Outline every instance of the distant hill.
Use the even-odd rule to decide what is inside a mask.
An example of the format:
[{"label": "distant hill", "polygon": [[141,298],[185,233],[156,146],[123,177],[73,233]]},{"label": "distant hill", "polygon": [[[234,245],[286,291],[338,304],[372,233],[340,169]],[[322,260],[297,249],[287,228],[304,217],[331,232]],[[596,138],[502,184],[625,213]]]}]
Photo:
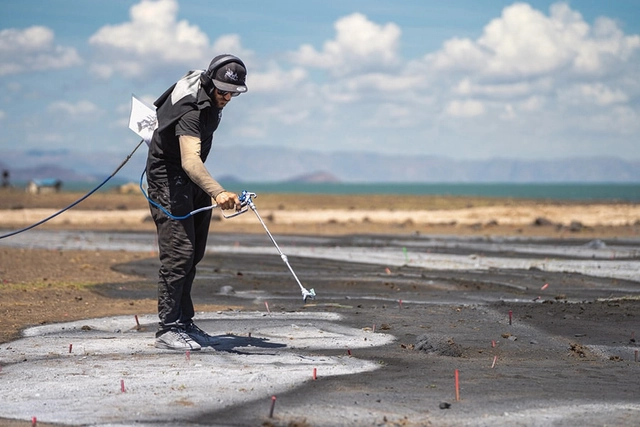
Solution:
[{"label": "distant hill", "polygon": [[611,157],[580,157],[551,160],[530,160],[499,158],[483,160],[462,160],[426,155],[392,155],[348,152],[328,153],[267,147],[220,147],[213,158],[207,162],[207,167],[222,174],[242,171],[242,181],[265,182],[288,181],[314,173],[309,171],[323,171],[341,182],[406,182],[427,183],[431,182],[452,183],[509,182],[520,183],[580,182],[640,182],[640,160],[630,160]]},{"label": "distant hill", "polygon": [[336,183],[341,181],[332,174],[327,172],[318,171],[312,173],[300,175],[286,180],[283,182],[313,183]]},{"label": "distant hill", "polygon": [[[391,155],[353,152],[325,153],[308,150],[296,150],[272,147],[230,147],[220,146],[215,148],[206,164],[207,168],[221,181],[232,182],[281,182],[286,181],[309,182],[352,182],[401,183],[405,182],[426,183],[470,183],[503,182],[522,183],[581,182],[640,183],[640,160],[632,160],[610,157],[580,157],[551,160],[531,160],[500,158],[484,160],[462,160],[426,155]],[[63,151],[47,152],[22,152],[18,151],[0,152],[0,168],[10,170],[12,181],[36,178],[58,178],[64,181],[86,181],[91,182],[108,177],[121,163],[128,153],[98,152],[85,153]],[[138,181],[146,163],[146,153],[138,152],[118,173],[117,178],[123,181]]]},{"label": "distant hill", "polygon": [[234,183],[238,183],[243,182],[238,177],[234,175],[228,174],[229,175],[224,175],[215,177],[217,181],[231,184]]}]

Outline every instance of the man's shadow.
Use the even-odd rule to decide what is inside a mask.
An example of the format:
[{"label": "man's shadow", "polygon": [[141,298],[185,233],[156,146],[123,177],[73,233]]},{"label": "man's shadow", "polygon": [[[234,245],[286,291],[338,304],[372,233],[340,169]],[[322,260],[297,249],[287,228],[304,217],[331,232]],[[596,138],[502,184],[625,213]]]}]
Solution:
[{"label": "man's shadow", "polygon": [[239,354],[252,354],[237,350],[237,348],[244,347],[250,347],[274,349],[286,347],[286,344],[269,342],[268,338],[260,338],[244,336],[240,336],[232,334],[226,334],[222,335],[215,335],[216,342],[213,345],[203,346],[203,348],[210,347],[217,351],[222,351]]},{"label": "man's shadow", "polygon": [[[206,345],[200,345],[204,348],[210,348],[216,351],[222,351],[239,354],[252,354],[247,352],[243,352],[235,349],[242,347],[251,347],[273,349],[287,347],[286,344],[278,343],[272,343],[266,338],[259,338],[248,336],[241,336],[233,334],[223,334],[221,335],[211,335],[215,340],[214,344]],[[150,332],[155,326],[155,324],[145,324],[134,327],[129,330],[131,332]]]}]

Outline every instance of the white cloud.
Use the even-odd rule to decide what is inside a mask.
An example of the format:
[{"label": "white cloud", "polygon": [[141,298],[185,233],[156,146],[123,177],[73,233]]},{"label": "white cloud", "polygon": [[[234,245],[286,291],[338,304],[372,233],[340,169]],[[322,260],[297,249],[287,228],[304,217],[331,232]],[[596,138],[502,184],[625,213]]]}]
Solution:
[{"label": "white cloud", "polygon": [[473,137],[483,134],[496,140],[506,139],[519,140],[518,135],[529,135],[534,139],[544,134],[541,147],[555,135],[564,135],[555,142],[569,147],[587,139],[594,141],[606,134],[631,135],[638,132],[640,85],[637,74],[640,67],[640,35],[624,33],[618,23],[606,17],[597,18],[593,24],[587,23],[579,12],[573,10],[565,3],[555,3],[546,14],[525,3],[516,3],[505,8],[500,16],[490,21],[477,39],[453,38],[443,43],[442,48],[413,63],[412,67],[421,71],[429,85],[425,93],[434,94],[439,108],[446,116],[458,118],[483,117],[482,123],[467,121],[465,127],[453,130],[456,135],[468,134]]},{"label": "white cloud", "polygon": [[245,126],[247,125],[241,127],[234,130],[236,135],[237,135],[251,139],[258,140],[265,138],[267,135],[263,127],[259,126]]},{"label": "white cloud", "polygon": [[590,104],[594,104],[598,106],[609,106],[615,104],[626,103],[630,99],[621,89],[613,89],[602,83],[596,83],[592,84],[580,84],[574,85],[566,89],[559,90],[559,99],[568,104],[581,105]]},{"label": "white cloud", "polygon": [[269,125],[276,124],[281,124],[287,126],[297,125],[306,121],[311,115],[311,107],[302,105],[295,102],[282,102],[265,106],[260,109],[258,114],[251,114],[247,119],[250,127],[266,129]]},{"label": "white cloud", "polygon": [[74,120],[85,120],[88,118],[97,118],[102,114],[102,110],[96,105],[90,101],[82,100],[74,104],[62,101],[53,102],[48,107],[48,111],[52,113],[64,115],[66,118]]},{"label": "white cloud", "polygon": [[610,19],[599,18],[592,29],[579,13],[574,11],[565,3],[557,3],[551,6],[549,17],[525,3],[516,3],[504,9],[501,16],[493,20],[484,28],[482,36],[475,41],[468,39],[453,39],[446,42],[441,50],[426,57],[434,67],[442,71],[473,71],[478,77],[509,78],[528,78],[566,70],[578,74],[598,75],[627,60],[640,49],[640,35],[625,36],[616,23]]},{"label": "white cloud", "polygon": [[97,60],[92,67],[95,73],[104,78],[108,78],[115,73],[120,73],[128,77],[142,77],[156,67],[171,65],[180,66],[186,69],[205,68],[214,56],[220,53],[232,53],[242,57],[248,53],[242,47],[238,36],[234,35],[223,36],[211,44],[208,36],[198,26],[189,24],[186,20],[177,20],[178,4],[176,0],[143,0],[131,8],[130,13],[131,21],[119,24],[104,26],[89,38],[89,43],[98,50]]},{"label": "white cloud", "polygon": [[499,114],[500,119],[505,120],[511,120],[516,119],[517,115],[514,108],[512,104],[505,104],[504,109],[500,115]]},{"label": "white cloud", "polygon": [[335,39],[325,42],[322,51],[317,51],[313,46],[306,44],[301,46],[298,51],[291,55],[293,61],[300,65],[308,67],[326,69],[334,76],[344,76],[358,71],[377,70],[398,64],[397,51],[401,34],[400,28],[394,23],[379,25],[371,21],[361,13],[355,13],[339,19],[335,24],[336,35]]},{"label": "white cloud", "polygon": [[66,142],[64,136],[60,134],[54,132],[48,131],[35,131],[31,132],[27,132],[25,137],[25,141],[34,147],[42,148],[44,143],[53,147],[60,147],[60,144]]},{"label": "white cloud", "polygon": [[574,61],[574,65],[575,69],[586,73],[592,73],[596,74],[601,73],[608,69],[614,69],[619,63],[628,61],[634,53],[640,49],[640,35],[625,36],[623,32],[613,20],[601,16],[595,23],[592,31],[593,37],[585,39],[580,45],[577,50],[577,55]]},{"label": "white cloud", "polygon": [[537,95],[533,95],[522,101],[518,103],[518,109],[522,111],[529,112],[534,112],[542,110],[546,105],[547,101],[545,97]]},{"label": "white cloud", "polygon": [[397,97],[400,93],[406,101],[407,96],[416,90],[425,88],[425,77],[419,74],[413,74],[405,72],[399,73],[386,74],[381,72],[373,72],[375,73],[359,74],[338,82],[338,85],[351,92],[356,92],[362,95],[370,94],[372,90],[375,95],[386,92]]},{"label": "white cloud", "polygon": [[485,109],[484,104],[476,100],[455,100],[450,102],[449,102],[445,109],[445,113],[450,116],[455,117],[474,117],[482,115],[485,113]]},{"label": "white cloud", "polygon": [[469,77],[465,77],[451,89],[457,95],[487,97],[495,99],[508,99],[524,97],[534,93],[548,92],[552,89],[553,83],[551,79],[547,78],[520,80],[513,82],[506,82],[502,84],[482,84],[475,82]]},{"label": "white cloud", "polygon": [[364,120],[365,123],[372,128],[388,127],[393,128],[403,128],[407,126],[415,125],[417,119],[414,108],[411,106],[404,106],[393,103],[383,103],[377,107],[374,112],[369,118]]},{"label": "white cloud", "polygon": [[239,35],[235,34],[227,34],[229,35],[224,35],[215,40],[211,49],[212,53],[213,51],[215,55],[226,53],[233,54],[241,58],[246,65],[248,59],[252,57],[252,52],[245,49],[242,45]]},{"label": "white cloud", "polygon": [[551,16],[547,17],[541,12],[524,3],[517,3],[504,9],[501,17],[493,20],[485,27],[483,35],[477,42],[488,54],[484,72],[490,75],[513,76],[534,76],[546,73],[568,65],[576,56],[575,47],[580,45],[588,33],[588,26],[578,13],[571,11],[566,4],[557,4],[551,7]]},{"label": "white cloud", "polygon": [[307,79],[308,75],[307,71],[303,68],[297,67],[287,71],[272,63],[265,72],[252,72],[248,69],[247,80],[247,85],[251,93],[260,92],[292,91],[303,82]]},{"label": "white cloud", "polygon": [[429,54],[426,58],[429,66],[433,66],[436,70],[457,71],[469,71],[482,69],[485,65],[488,53],[476,43],[468,39],[453,38],[444,42],[443,49],[433,54]]},{"label": "white cloud", "polygon": [[[303,45],[289,57],[301,67],[326,69],[331,76],[329,82],[310,81],[324,101],[335,107],[324,109],[339,117],[341,109],[356,106],[362,110],[366,105],[388,101],[386,111],[403,111],[403,120],[386,120],[388,127],[403,125],[410,127],[418,123],[429,124],[429,111],[443,111],[447,116],[459,118],[485,116],[496,122],[523,118],[517,125],[527,127],[526,115],[559,111],[564,103],[586,101],[600,106],[630,102],[633,83],[608,85],[597,80],[625,68],[640,50],[640,36],[624,34],[613,20],[600,17],[592,27],[579,14],[564,3],[555,3],[546,14],[525,3],[516,3],[505,8],[500,16],[490,21],[477,39],[453,38],[443,43],[442,49],[426,56],[421,60],[406,61],[403,67],[392,68],[399,62],[397,50],[400,43],[401,30],[393,23],[379,24],[358,13],[339,18],[335,24],[336,33],[334,38],[325,42],[320,50],[310,45]],[[435,103],[434,109],[425,111],[425,106]],[[622,75],[631,75],[632,65]],[[571,91],[567,90],[569,84],[578,85]],[[572,110],[565,110],[562,114],[572,114]]]},{"label": "white cloud", "polygon": [[[588,131],[602,133],[609,137],[600,139],[606,143],[608,138],[612,138],[617,135],[622,135],[633,141],[633,135],[640,131],[640,113],[626,106],[616,106],[606,111],[600,111],[592,115],[580,117],[576,116],[571,119],[571,125],[580,127]],[[618,154],[626,158],[626,153],[622,152]],[[615,150],[614,146],[609,148]]]},{"label": "white cloud", "polygon": [[0,30],[0,76],[32,71],[37,71],[66,68],[81,64],[82,60],[74,48],[55,45],[55,35],[51,29],[41,26],[33,26],[23,30],[15,29],[8,29]]}]

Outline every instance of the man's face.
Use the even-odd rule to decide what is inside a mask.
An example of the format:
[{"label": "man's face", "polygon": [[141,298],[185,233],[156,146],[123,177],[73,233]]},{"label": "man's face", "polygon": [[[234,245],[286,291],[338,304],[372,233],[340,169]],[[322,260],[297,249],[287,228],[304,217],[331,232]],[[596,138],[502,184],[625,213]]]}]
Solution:
[{"label": "man's face", "polygon": [[218,90],[217,88],[215,89],[214,100],[217,108],[222,109],[224,108],[231,99],[231,94],[227,92],[225,95],[221,95]]}]

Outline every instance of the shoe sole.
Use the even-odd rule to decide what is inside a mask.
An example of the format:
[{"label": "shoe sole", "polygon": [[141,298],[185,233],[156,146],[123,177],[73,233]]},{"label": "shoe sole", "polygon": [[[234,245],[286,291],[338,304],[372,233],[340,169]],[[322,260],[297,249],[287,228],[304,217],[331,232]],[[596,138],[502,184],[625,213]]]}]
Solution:
[{"label": "shoe sole", "polygon": [[184,347],[180,348],[172,346],[168,344],[160,342],[156,342],[155,345],[156,348],[163,349],[178,351],[197,351],[201,350],[201,347]]},{"label": "shoe sole", "polygon": [[203,347],[216,346],[220,344],[221,343],[220,340],[210,340],[212,341],[197,340],[193,337],[190,338],[199,345]]}]

